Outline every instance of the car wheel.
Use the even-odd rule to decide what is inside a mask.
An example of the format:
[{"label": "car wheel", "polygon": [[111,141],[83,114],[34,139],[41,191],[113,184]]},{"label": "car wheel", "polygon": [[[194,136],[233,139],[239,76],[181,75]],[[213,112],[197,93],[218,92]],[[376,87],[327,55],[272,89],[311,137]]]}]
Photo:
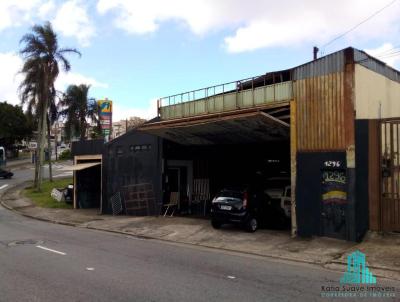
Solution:
[{"label": "car wheel", "polygon": [[222,223],[216,220],[211,220],[211,224],[214,229],[220,229],[222,224],[220,224]]},{"label": "car wheel", "polygon": [[256,218],[252,217],[250,217],[247,222],[246,225],[246,231],[251,232],[255,232],[257,230],[258,226],[258,222]]}]

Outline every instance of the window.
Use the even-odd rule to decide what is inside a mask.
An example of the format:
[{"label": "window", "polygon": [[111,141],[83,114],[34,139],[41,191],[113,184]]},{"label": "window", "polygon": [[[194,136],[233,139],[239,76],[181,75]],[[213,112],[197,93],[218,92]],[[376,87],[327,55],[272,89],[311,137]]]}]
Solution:
[{"label": "window", "polygon": [[140,145],[130,145],[129,148],[130,152],[141,152],[150,151],[151,149],[151,144],[144,144]]}]

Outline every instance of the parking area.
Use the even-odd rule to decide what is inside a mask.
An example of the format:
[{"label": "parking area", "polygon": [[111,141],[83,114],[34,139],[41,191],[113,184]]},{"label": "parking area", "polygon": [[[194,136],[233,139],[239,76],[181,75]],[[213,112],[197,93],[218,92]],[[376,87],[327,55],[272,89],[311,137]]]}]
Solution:
[{"label": "parking area", "polygon": [[[164,163],[163,168],[162,186],[164,210],[164,215],[180,215],[212,218],[214,227],[233,222],[244,225],[252,219],[256,219],[256,229],[260,226],[272,229],[290,229],[291,201],[290,108],[286,102],[279,107],[270,108],[255,112],[230,115],[214,119],[187,121],[183,124],[161,125],[144,131],[163,138],[163,146],[162,151]],[[231,194],[221,202],[221,194]]]}]

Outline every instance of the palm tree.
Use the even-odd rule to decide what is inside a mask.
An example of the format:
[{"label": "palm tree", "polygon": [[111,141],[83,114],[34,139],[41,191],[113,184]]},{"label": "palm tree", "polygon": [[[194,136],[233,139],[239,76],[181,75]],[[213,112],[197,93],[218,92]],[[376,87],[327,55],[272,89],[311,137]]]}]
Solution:
[{"label": "palm tree", "polygon": [[38,157],[38,161],[35,171],[35,186],[40,192],[43,175],[42,169],[44,158],[44,149],[49,117],[49,111],[54,103],[55,93],[55,82],[59,74],[59,62],[65,71],[69,71],[71,67],[69,62],[64,55],[68,53],[75,53],[81,55],[76,49],[68,48],[59,48],[56,34],[53,30],[50,22],[46,22],[43,26],[39,25],[32,26],[32,32],[24,35],[20,42],[24,44],[20,52],[25,62],[20,72],[25,76],[20,86],[20,91],[21,103],[27,105],[29,110],[31,110],[37,114],[38,122],[38,147],[37,151]]},{"label": "palm tree", "polygon": [[[47,114],[46,123],[47,121],[47,136],[49,163],[49,179],[51,183],[53,181],[52,170],[52,164],[51,157],[52,159],[51,138],[51,126],[57,121],[58,117],[58,113],[56,104],[55,99],[56,93],[55,89],[52,89],[51,94],[52,92],[52,96],[49,100],[49,106]],[[55,148],[57,148],[57,145],[55,140]]]},{"label": "palm tree", "polygon": [[63,99],[60,105],[64,108],[60,113],[66,117],[65,130],[66,128],[66,135],[69,139],[73,134],[79,134],[81,140],[85,140],[87,131],[89,124],[88,120],[97,124],[98,125],[98,109],[95,99],[88,97],[88,93],[91,86],[82,84],[80,85],[70,85],[67,89]]}]

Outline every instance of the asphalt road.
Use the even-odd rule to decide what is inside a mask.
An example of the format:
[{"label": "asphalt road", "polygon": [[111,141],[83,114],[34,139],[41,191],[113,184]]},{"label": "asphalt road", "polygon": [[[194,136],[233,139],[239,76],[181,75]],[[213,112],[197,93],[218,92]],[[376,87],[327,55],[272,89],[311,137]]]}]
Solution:
[{"label": "asphalt road", "polygon": [[[53,224],[29,219],[0,207],[0,301],[86,301],[255,301],[327,301],[331,299],[321,297],[321,286],[339,286],[339,279],[342,273],[326,270],[315,266],[277,261],[271,259],[190,246],[171,244],[155,240],[148,240],[110,233]],[[379,280],[380,285],[395,286],[399,298],[400,284],[390,281]],[[377,302],[378,299],[363,299]]]},{"label": "asphalt road", "polygon": [[[29,165],[23,168],[19,167],[7,167],[6,169],[14,173],[13,177],[10,179],[6,179],[0,178],[0,191],[5,190],[9,187],[25,181],[32,180],[34,176],[34,169],[33,165]],[[53,175],[55,178],[64,177],[71,175],[72,177],[72,172],[68,171],[62,170],[63,166],[70,165],[73,163],[69,161],[64,163],[57,163],[53,164]],[[44,166],[44,178],[48,178],[48,166]]]}]

